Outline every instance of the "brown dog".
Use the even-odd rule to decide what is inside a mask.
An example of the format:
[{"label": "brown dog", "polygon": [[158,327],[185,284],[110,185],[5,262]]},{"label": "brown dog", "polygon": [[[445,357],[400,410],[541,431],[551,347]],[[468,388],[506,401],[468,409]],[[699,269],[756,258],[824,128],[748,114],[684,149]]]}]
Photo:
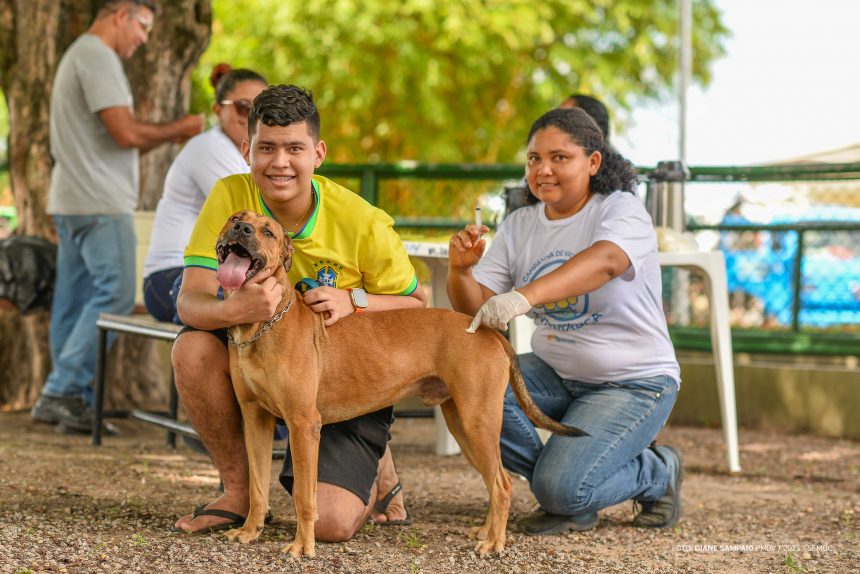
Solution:
[{"label": "brown dog", "polygon": [[481,473],[489,492],[489,508],[484,525],[472,529],[470,536],[479,540],[476,550],[479,554],[503,550],[511,493],[510,479],[502,467],[499,446],[505,391],[509,380],[524,411],[536,425],[560,434],[577,435],[585,433],[552,420],[539,410],[527,392],[512,348],[499,333],[482,327],[474,335],[466,332],[470,317],[444,309],[407,309],[347,316],[325,329],[322,316],[306,307],[286,276],[291,266],[293,249],[291,240],[276,221],[248,210],[232,215],[222,230],[217,243],[219,275],[234,276],[225,282],[235,287],[263,269],[273,269],[273,275],[285,289],[278,313],[268,323],[231,326],[229,354],[232,381],[242,411],[250,473],[250,509],[244,526],[227,532],[227,536],[245,543],[255,540],[261,532],[268,507],[273,431],[276,416],[286,420],[295,475],[293,493],[298,523],[294,542],[284,549],[294,556],[315,555],[314,523],[317,519],[316,492],[320,425],[346,420],[392,405],[408,397],[421,395],[426,405],[440,405],[449,428],[471,464]]}]

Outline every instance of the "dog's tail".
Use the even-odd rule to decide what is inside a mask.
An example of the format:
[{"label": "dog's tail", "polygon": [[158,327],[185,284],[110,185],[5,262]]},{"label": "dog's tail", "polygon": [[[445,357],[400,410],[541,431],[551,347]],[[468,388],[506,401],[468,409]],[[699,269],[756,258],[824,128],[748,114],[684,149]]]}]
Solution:
[{"label": "dog's tail", "polygon": [[499,335],[510,363],[510,383],[518,402],[529,420],[537,426],[563,436],[589,436],[587,432],[575,427],[569,426],[552,419],[541,410],[531,397],[521,373],[518,358],[510,344]]}]

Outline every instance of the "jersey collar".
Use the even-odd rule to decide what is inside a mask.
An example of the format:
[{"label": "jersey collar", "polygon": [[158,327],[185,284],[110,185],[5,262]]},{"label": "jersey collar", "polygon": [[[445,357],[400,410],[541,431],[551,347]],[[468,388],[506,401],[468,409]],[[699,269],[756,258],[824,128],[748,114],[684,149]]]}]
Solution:
[{"label": "jersey collar", "polygon": [[[314,179],[312,179],[312,191],[314,194],[315,203],[313,212],[304,225],[298,232],[294,233],[288,232],[288,236],[294,240],[308,238],[314,230],[320,207],[320,202],[319,183]],[[266,204],[262,195],[258,188],[258,196],[265,215],[277,221],[277,219]]]}]

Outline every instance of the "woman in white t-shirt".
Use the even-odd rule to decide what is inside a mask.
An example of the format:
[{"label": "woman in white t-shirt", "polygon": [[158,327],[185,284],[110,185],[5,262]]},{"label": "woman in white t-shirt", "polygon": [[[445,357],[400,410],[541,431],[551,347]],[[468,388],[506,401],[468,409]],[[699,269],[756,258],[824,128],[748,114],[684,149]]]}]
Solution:
[{"label": "woman in white t-shirt", "polygon": [[247,120],[254,98],[267,87],[266,79],[256,72],[245,69],[233,69],[227,64],[219,64],[213,70],[209,80],[215,89],[215,102],[213,109],[219,124],[188,141],[172,163],[166,175],[163,194],[157,206],[148,253],[144,265],[144,302],[148,312],[158,320],[180,322],[176,313],[175,302],[183,267],[183,253],[200,210],[216,181],[231,174],[248,172],[248,166],[240,152],[240,146],[247,133]]},{"label": "woman in white t-shirt", "polygon": [[502,459],[506,468],[527,478],[541,509],[517,522],[528,535],[592,529],[598,522],[597,511],[632,498],[642,506],[633,521],[636,526],[667,527],[676,524],[681,512],[680,489],[683,476],[682,458],[673,447],[651,445],[674,405],[681,379],[663,313],[656,237],[650,217],[634,194],[638,179],[633,165],[607,145],[597,124],[582,109],[555,109],[538,118],[529,132],[527,154],[527,182],[538,202],[513,212],[502,222],[488,251],[480,235],[490,230],[469,225],[450,239],[448,289],[455,310],[476,315],[470,330],[482,325],[504,330],[516,315],[529,314],[537,327],[532,339],[533,353],[520,356],[520,366],[534,400],[548,415],[585,431],[589,436],[573,437],[552,436],[544,445],[509,390],[506,398],[502,436]]}]

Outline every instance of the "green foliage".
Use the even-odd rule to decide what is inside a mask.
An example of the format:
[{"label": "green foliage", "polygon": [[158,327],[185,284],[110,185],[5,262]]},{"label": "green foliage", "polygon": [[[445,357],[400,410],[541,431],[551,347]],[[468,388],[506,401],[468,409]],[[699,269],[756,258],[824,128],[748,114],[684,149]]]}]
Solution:
[{"label": "green foliage", "polygon": [[0,91],[0,135],[3,141],[0,145],[0,150],[2,153],[0,156],[5,164],[6,150],[6,143],[9,133],[9,123],[8,110],[5,97],[2,91]]},{"label": "green foliage", "polygon": [[[193,108],[199,112],[210,108],[213,94],[207,80],[213,66],[221,61],[262,72],[272,83],[293,83],[313,90],[322,114],[324,139],[329,143],[329,161],[356,163],[410,159],[437,162],[518,162],[530,122],[573,92],[593,93],[608,103],[617,117],[639,100],[666,98],[677,64],[677,0],[404,0],[336,0],[320,3],[291,0],[213,0],[214,16],[212,42],[194,73]],[[722,43],[728,34],[712,0],[694,1],[694,78],[704,85],[709,81],[709,65],[723,53]]]}]

